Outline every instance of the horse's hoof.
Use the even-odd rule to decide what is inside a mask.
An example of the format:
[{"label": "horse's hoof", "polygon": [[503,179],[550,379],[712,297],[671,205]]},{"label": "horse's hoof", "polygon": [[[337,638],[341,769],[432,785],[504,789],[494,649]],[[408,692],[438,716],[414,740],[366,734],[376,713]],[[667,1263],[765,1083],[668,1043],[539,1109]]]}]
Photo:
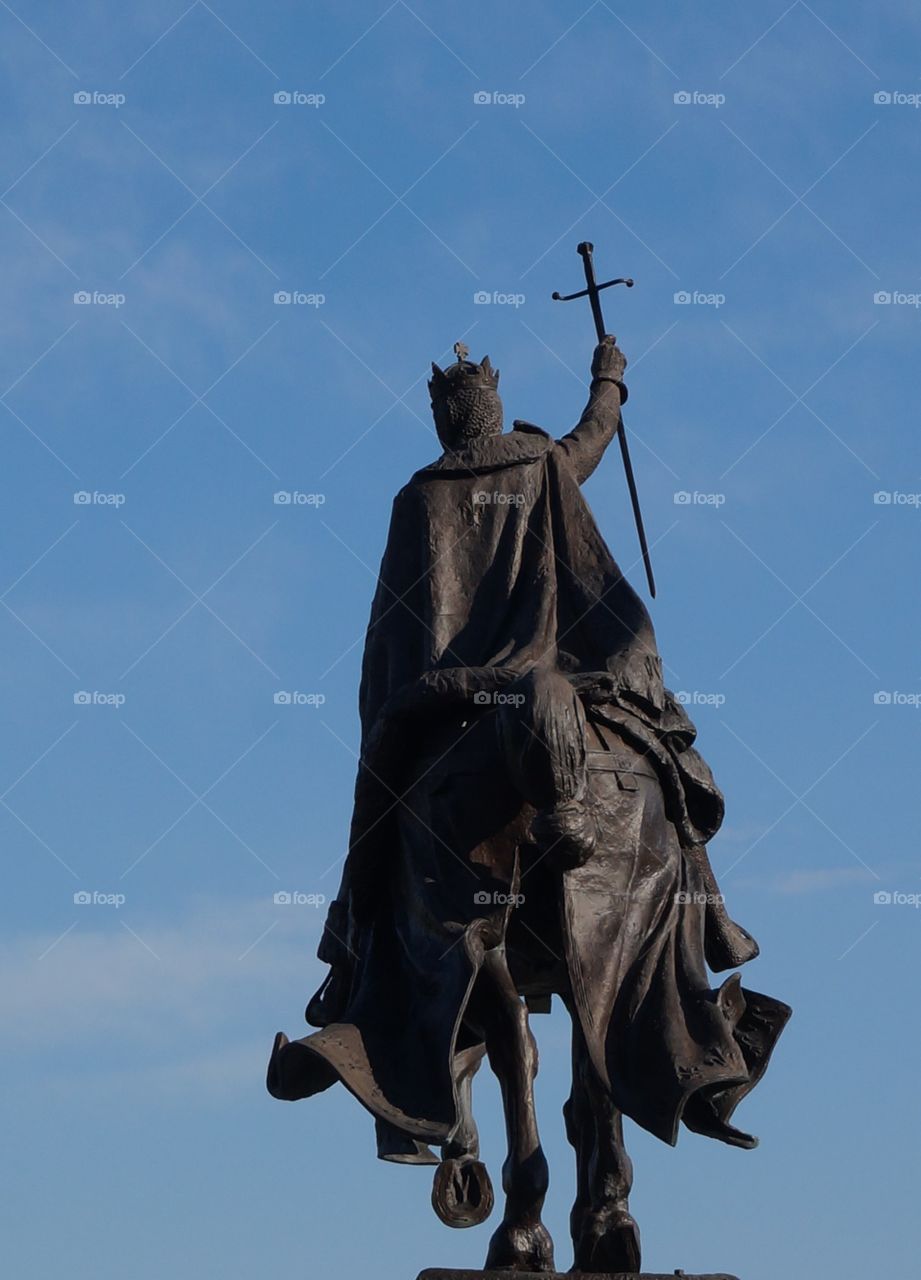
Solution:
[{"label": "horse's hoof", "polygon": [[491,1240],[484,1270],[506,1270],[533,1273],[555,1273],[553,1242],[546,1228],[538,1221],[535,1225],[516,1226],[503,1222],[494,1234]]},{"label": "horse's hoof", "polygon": [[494,1193],[489,1175],[484,1164],[478,1160],[449,1158],[441,1162],[435,1174],[432,1193],[432,1204],[437,1215],[444,1224],[456,1228],[465,1228],[482,1224],[489,1216],[494,1206]]},{"label": "horse's hoof", "polygon": [[622,1211],[616,1214],[602,1217],[588,1217],[584,1223],[579,1239],[575,1243],[575,1259],[572,1271],[578,1273],[639,1273],[641,1266],[640,1234],[637,1224],[629,1213]]}]

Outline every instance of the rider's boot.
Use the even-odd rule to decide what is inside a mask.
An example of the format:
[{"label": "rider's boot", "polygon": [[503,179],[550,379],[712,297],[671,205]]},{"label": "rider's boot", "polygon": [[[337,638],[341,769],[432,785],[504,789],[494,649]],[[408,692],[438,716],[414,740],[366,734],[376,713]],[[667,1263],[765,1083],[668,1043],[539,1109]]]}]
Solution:
[{"label": "rider's boot", "polygon": [[538,812],[531,824],[531,833],[538,850],[554,865],[564,870],[582,866],[593,854],[598,843],[598,830],[595,818],[590,806],[585,799],[573,799],[555,804]]}]

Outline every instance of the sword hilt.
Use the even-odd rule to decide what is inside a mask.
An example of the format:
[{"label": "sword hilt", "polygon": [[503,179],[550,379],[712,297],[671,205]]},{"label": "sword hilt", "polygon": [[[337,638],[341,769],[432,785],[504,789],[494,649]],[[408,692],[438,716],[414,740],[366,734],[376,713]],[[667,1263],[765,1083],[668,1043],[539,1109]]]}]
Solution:
[{"label": "sword hilt", "polygon": [[600,284],[595,281],[593,262],[593,244],[589,242],[581,242],[577,247],[577,251],[582,258],[586,283],[586,288],[569,295],[563,295],[556,291],[552,294],[552,300],[569,301],[584,297],[589,298],[595,324],[597,338],[600,343],[605,334],[604,322],[598,295],[603,290],[616,285],[623,284],[633,289],[635,281],[631,278],[616,278]]}]

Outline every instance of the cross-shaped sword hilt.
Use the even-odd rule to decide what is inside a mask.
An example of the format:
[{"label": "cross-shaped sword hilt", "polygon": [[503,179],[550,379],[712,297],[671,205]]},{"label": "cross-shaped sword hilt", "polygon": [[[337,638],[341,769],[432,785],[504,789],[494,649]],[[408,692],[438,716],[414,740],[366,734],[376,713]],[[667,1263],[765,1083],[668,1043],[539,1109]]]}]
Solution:
[{"label": "cross-shaped sword hilt", "polygon": [[592,256],[594,245],[590,242],[581,242],[576,248],[583,261],[587,288],[569,295],[561,295],[558,291],[552,294],[552,300],[568,301],[584,297],[589,298],[596,329],[597,341],[601,341],[605,334],[604,323],[598,295],[603,290],[614,285],[623,284],[630,288],[634,287],[634,280],[630,278],[616,278],[598,285],[595,280]]},{"label": "cross-shaped sword hilt", "polygon": [[[576,249],[583,260],[586,288],[569,295],[561,295],[558,291],[552,294],[553,300],[567,301],[587,296],[590,302],[598,343],[606,336],[599,295],[602,290],[617,284],[624,284],[630,289],[635,283],[631,278],[620,278],[597,284],[594,274],[593,259],[593,246],[591,242],[581,242]],[[642,556],[651,595],[655,597],[656,591],[651,562],[622,415],[619,414],[617,432]]]}]

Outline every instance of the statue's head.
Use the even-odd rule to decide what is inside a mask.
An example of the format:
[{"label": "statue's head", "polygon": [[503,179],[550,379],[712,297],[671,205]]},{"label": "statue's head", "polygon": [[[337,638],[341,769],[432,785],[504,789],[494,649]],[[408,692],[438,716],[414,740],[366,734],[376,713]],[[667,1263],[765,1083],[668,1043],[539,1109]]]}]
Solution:
[{"label": "statue's head", "polygon": [[433,378],[428,383],[437,435],[446,450],[458,451],[476,439],[500,434],[503,426],[502,403],[497,391],[499,371],[493,369],[486,355],[479,364],[467,360],[467,349],[461,342],[454,346],[459,360],[444,371],[432,363]]}]

